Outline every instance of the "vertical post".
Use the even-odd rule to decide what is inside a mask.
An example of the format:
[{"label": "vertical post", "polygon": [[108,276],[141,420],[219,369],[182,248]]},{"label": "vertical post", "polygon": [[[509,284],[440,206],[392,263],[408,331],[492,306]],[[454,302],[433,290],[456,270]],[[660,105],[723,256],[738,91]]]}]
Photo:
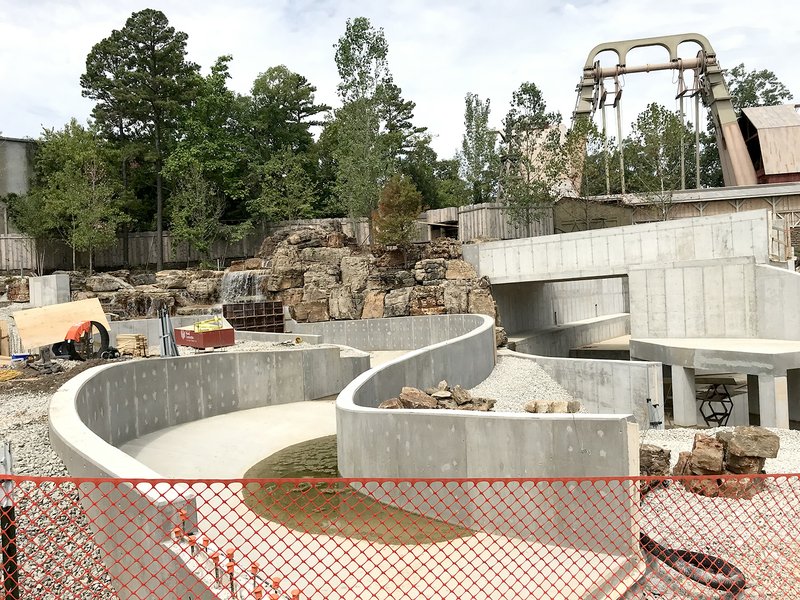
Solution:
[{"label": "vertical post", "polygon": [[684,132],[685,124],[684,101],[684,96],[680,94],[679,101],[679,111],[681,123],[680,157],[680,166],[681,190],[686,190],[685,162],[685,143]]},{"label": "vertical post", "polygon": [[624,146],[622,136],[621,111],[620,105],[621,93],[618,88],[615,98],[616,117],[617,125],[618,141],[620,170],[620,176],[621,194],[625,194],[626,191],[625,186],[624,160]]},{"label": "vertical post", "polygon": [[605,102],[604,101],[601,107],[602,125],[603,144],[605,173],[606,195],[610,195],[610,175],[609,152],[607,136],[607,128]]},{"label": "vertical post", "polygon": [[696,189],[700,189],[701,185],[700,178],[700,143],[699,122],[700,108],[699,104],[700,100],[700,94],[699,89],[694,93],[695,109],[695,156],[696,178]]},{"label": "vertical post", "polygon": [[677,365],[672,365],[671,370],[672,390],[673,412],[673,421],[676,426],[693,426],[697,425],[697,417],[695,383],[695,374],[694,369],[682,367]]},{"label": "vertical post", "polygon": [[[5,600],[18,600],[20,596],[19,575],[17,559],[16,530],[16,518],[13,497],[13,481],[3,479],[0,483],[0,522],[2,549],[2,564],[4,596]],[[0,457],[0,474],[13,474],[13,466],[10,442],[3,442],[2,453]]]}]

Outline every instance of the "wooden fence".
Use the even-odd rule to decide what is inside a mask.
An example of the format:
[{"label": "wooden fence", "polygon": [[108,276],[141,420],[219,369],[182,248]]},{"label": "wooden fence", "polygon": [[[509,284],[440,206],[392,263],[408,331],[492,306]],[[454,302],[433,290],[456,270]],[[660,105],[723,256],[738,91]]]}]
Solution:
[{"label": "wooden fence", "polygon": [[485,239],[514,239],[553,234],[553,221],[552,210],[543,217],[526,224],[514,223],[509,216],[508,212],[504,205],[499,203],[485,203],[482,204],[463,206],[458,209],[458,224],[459,240],[470,241]]},{"label": "wooden fence", "polygon": [[[11,272],[49,272],[55,270],[68,270],[72,268],[72,251],[64,242],[50,241],[39,244],[32,238],[22,234],[10,233],[0,235],[0,271]],[[258,251],[265,237],[284,225],[330,224],[336,219],[315,219],[309,220],[276,223],[257,228],[237,243],[215,242],[207,260],[221,268],[229,264],[231,260],[253,257]],[[157,260],[157,237],[155,232],[136,232],[128,234],[127,263],[130,267],[155,268]],[[203,257],[195,250],[182,243],[175,242],[168,231],[162,237],[165,264],[179,266],[201,261]],[[98,269],[118,268],[126,264],[123,240],[121,236],[115,245],[95,253],[93,260],[94,267]],[[355,221],[341,218],[342,229],[349,235],[362,241],[367,238],[368,226],[366,220]],[[79,268],[88,266],[88,254],[79,252],[75,258]]]}]

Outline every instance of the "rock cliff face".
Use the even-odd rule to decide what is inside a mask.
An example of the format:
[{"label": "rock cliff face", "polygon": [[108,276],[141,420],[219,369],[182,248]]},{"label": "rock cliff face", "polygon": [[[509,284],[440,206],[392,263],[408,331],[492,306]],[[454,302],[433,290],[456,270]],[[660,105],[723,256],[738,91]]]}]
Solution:
[{"label": "rock cliff face", "polygon": [[300,229],[280,230],[263,242],[258,258],[263,261],[265,274],[261,291],[266,300],[281,300],[289,309],[293,318],[301,322],[458,313],[478,313],[496,317],[496,308],[488,280],[478,277],[471,265],[463,260],[460,241],[444,238],[413,248],[406,253],[395,250],[374,252],[357,246],[334,227],[307,226]]}]

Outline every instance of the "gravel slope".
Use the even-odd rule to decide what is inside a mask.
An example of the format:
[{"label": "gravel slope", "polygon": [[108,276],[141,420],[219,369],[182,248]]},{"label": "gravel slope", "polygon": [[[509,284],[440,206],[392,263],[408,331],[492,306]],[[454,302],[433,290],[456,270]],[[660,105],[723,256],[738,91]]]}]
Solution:
[{"label": "gravel slope", "polygon": [[534,400],[545,400],[550,401],[559,400],[568,401],[574,399],[568,392],[548,375],[535,361],[516,357],[500,356],[494,369],[488,378],[470,390],[473,395],[497,400],[493,412],[524,412],[524,407],[527,402]]}]

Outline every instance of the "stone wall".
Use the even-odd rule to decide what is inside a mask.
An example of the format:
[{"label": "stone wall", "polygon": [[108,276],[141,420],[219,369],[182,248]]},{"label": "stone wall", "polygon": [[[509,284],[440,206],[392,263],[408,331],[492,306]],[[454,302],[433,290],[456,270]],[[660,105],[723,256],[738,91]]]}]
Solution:
[{"label": "stone wall", "polygon": [[484,314],[496,318],[496,308],[488,280],[478,277],[473,267],[462,259],[461,243],[446,237],[413,247],[407,251],[381,249],[377,250],[358,246],[336,229],[317,226],[281,231],[266,239],[259,254],[264,263],[261,291],[268,300],[280,300],[289,308],[292,318],[299,322],[465,313]]}]

